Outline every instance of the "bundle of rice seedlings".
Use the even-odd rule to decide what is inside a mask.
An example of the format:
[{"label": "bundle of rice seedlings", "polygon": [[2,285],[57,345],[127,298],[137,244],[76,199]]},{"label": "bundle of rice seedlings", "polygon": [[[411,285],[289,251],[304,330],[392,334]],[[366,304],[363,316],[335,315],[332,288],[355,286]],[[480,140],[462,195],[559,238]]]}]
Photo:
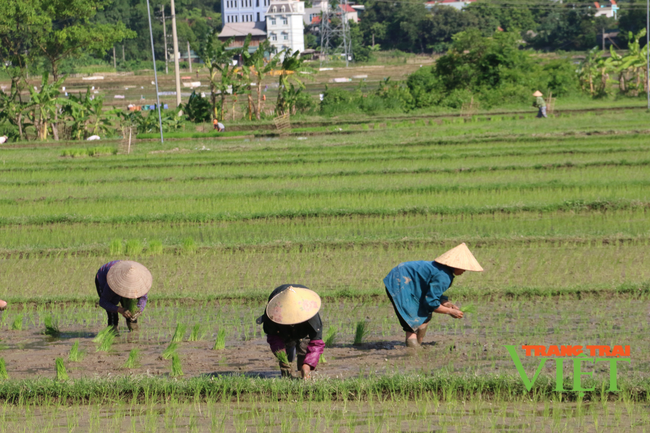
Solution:
[{"label": "bundle of rice seedlings", "polygon": [[171,376],[174,377],[179,376],[183,376],[183,373],[180,360],[178,354],[174,354],[172,357]]},{"label": "bundle of rice seedlings", "polygon": [[321,363],[326,364],[327,362],[326,358],[321,354],[319,358],[319,363]]},{"label": "bundle of rice seedlings", "polygon": [[20,314],[16,316],[12,324],[11,329],[20,331],[22,330],[23,322],[23,316],[24,315]]},{"label": "bundle of rice seedlings", "polygon": [[139,359],[140,361],[140,350],[138,349],[133,349],[129,352],[129,356],[127,360],[124,365],[125,368],[137,368],[140,364]]},{"label": "bundle of rice seedlings", "polygon": [[281,363],[288,364],[290,363],[288,359],[288,357],[286,351],[282,350],[280,351],[274,352],[274,354],[276,357]]},{"label": "bundle of rice seedlings", "polygon": [[220,329],[217,334],[217,337],[214,345],[213,350],[221,350],[225,349],[226,336],[225,335],[225,329]]},{"label": "bundle of rice seedlings", "polygon": [[55,362],[56,364],[56,379],[59,380],[64,381],[69,379],[66,369],[63,362],[63,358],[56,358]]},{"label": "bundle of rice seedlings", "polygon": [[123,252],[123,244],[121,239],[115,239],[110,243],[109,250],[111,255],[121,255]]},{"label": "bundle of rice seedlings", "polygon": [[107,352],[111,350],[114,340],[117,335],[112,327],[107,327],[98,334],[93,341],[98,343],[97,351]]},{"label": "bundle of rice seedlings", "polygon": [[357,322],[355,333],[355,335],[353,345],[359,345],[363,344],[363,341],[369,333],[367,325],[367,322],[363,321],[359,321],[361,322]]},{"label": "bundle of rice seedlings", "polygon": [[195,341],[199,341],[203,339],[204,335],[204,334],[201,329],[201,324],[197,324],[193,326],[190,336],[187,340],[191,342]]},{"label": "bundle of rice seedlings", "polygon": [[48,316],[44,318],[44,323],[45,327],[44,334],[52,337],[56,337],[60,336],[60,330],[57,322],[55,322],[51,316]]},{"label": "bundle of rice seedlings", "polygon": [[168,359],[173,356],[176,352],[179,346],[179,342],[171,342],[164,351],[162,355],[163,359]]},{"label": "bundle of rice seedlings", "polygon": [[140,310],[137,305],[138,299],[134,299],[126,298],[122,297],[121,302],[122,307],[127,310],[131,312],[134,315],[140,312]]},{"label": "bundle of rice seedlings", "polygon": [[183,239],[183,249],[186,254],[193,254],[196,250],[196,245],[194,239],[190,237]]},{"label": "bundle of rice seedlings", "polygon": [[477,309],[475,305],[471,303],[470,303],[465,306],[461,307],[460,306],[460,311],[462,311],[464,313],[476,313],[477,311]]},{"label": "bundle of rice seedlings", "polygon": [[143,245],[139,239],[131,239],[126,242],[126,254],[130,256],[135,256],[141,254],[144,248]]},{"label": "bundle of rice seedlings", "polygon": [[76,341],[71,348],[69,353],[68,360],[71,362],[77,362],[81,361],[84,357],[85,356],[85,352],[79,350],[79,341]]},{"label": "bundle of rice seedlings", "polygon": [[337,336],[337,332],[336,328],[332,327],[330,327],[327,332],[325,340],[325,346],[327,347],[331,347],[335,344]]},{"label": "bundle of rice seedlings", "polygon": [[147,253],[151,255],[161,255],[163,252],[163,245],[161,241],[159,240],[152,240],[148,242],[148,244]]},{"label": "bundle of rice seedlings", "polygon": [[0,358],[0,380],[5,380],[9,378],[7,372],[4,358]]},{"label": "bundle of rice seedlings", "polygon": [[171,341],[174,342],[181,342],[183,339],[186,329],[186,324],[182,324],[178,323]]}]

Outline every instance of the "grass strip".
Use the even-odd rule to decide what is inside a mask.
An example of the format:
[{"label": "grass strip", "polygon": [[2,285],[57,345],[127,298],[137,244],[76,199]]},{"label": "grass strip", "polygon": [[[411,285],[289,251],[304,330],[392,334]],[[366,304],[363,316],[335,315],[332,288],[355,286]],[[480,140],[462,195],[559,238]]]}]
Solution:
[{"label": "grass strip", "polygon": [[[267,401],[271,402],[300,400],[317,402],[344,401],[365,401],[371,399],[417,400],[427,394],[441,402],[482,401],[516,402],[521,401],[622,401],[647,402],[650,397],[650,377],[633,381],[621,378],[618,383],[620,392],[609,392],[609,382],[597,382],[588,378],[583,380],[583,388],[595,388],[581,396],[577,391],[556,392],[555,377],[540,375],[530,391],[526,390],[520,377],[512,375],[455,375],[442,372],[431,375],[402,375],[347,379],[318,379],[309,382],[254,378],[243,376],[205,376],[188,379],[178,379],[132,376],[113,378],[79,379],[62,382],[50,378],[0,381],[0,402],[8,404],[54,404],[113,404],[117,401],[148,403],[164,403],[172,399],[178,402],[195,402],[205,398],[214,401]],[[565,389],[571,389],[572,377],[568,376],[564,378]]]}]

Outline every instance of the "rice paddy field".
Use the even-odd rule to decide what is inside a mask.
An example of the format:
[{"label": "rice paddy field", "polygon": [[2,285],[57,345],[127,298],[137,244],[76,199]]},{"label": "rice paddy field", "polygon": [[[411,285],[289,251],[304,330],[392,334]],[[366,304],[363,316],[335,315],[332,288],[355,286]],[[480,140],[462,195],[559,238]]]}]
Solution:
[{"label": "rice paddy field", "polygon": [[[0,315],[0,432],[174,431],[299,432],[650,431],[650,150],[648,114],[640,110],[612,110],[600,113],[576,113],[543,120],[503,116],[488,121],[403,122],[362,125],[316,135],[219,140],[203,139],[137,140],[127,155],[119,142],[104,141],[105,153],[65,152],[79,143],[23,143],[0,147],[0,298],[10,304]],[[486,271],[459,276],[446,294],[457,304],[477,307],[462,320],[434,314],[422,351],[409,351],[381,280],[401,261],[431,259],[465,241]],[[326,349],[311,381],[280,379],[280,370],[256,318],[262,314],[268,293],[283,283],[302,283],[321,294]],[[122,318],[119,336],[102,337],[107,315],[98,306],[93,277],[101,265],[115,259],[137,260],[149,268],[155,280],[138,332],[129,333]],[[611,390],[611,363],[583,362],[579,374],[584,392],[575,391],[576,369],[570,359],[558,374],[557,362],[525,357],[521,345],[568,345],[630,345],[630,362],[617,362],[617,389]],[[506,346],[517,346],[528,380],[539,374],[528,390]]]}]

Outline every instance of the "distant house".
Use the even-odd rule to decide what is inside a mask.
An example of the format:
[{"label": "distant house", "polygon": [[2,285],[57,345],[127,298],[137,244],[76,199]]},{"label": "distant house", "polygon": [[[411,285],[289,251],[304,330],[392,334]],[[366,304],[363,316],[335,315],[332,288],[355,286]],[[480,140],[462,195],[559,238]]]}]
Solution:
[{"label": "distant house", "polygon": [[242,23],[233,23],[225,24],[223,29],[218,38],[223,42],[234,37],[234,41],[229,45],[228,49],[233,49],[242,47],[248,34],[251,34],[251,41],[249,45],[249,52],[255,52],[259,44],[267,38],[266,26],[264,22],[246,22]]},{"label": "distant house", "polygon": [[352,22],[356,23],[359,22],[358,13],[358,11],[347,4],[340,4],[339,3],[338,8],[342,13],[342,15],[347,22]]},{"label": "distant house", "polygon": [[470,4],[475,2],[477,0],[460,0],[462,1],[454,0],[436,0],[432,1],[425,2],[425,8],[430,9],[437,5],[444,6],[448,6],[453,7],[459,10],[463,9]]},{"label": "distant house", "polygon": [[611,0],[611,4],[609,7],[602,5],[598,2],[593,2],[596,9],[595,15],[596,17],[601,16],[605,16],[609,18],[617,19],[617,12],[619,8],[615,0]]},{"label": "distant house", "polygon": [[303,2],[292,0],[272,0],[266,12],[266,29],[267,37],[272,45],[276,47],[277,51],[288,49],[292,52],[297,50],[301,52],[305,50],[304,39],[304,29],[303,18],[305,11]]},{"label": "distant house", "polygon": [[257,22],[265,22],[265,12],[269,5],[271,0],[221,0],[221,6],[222,20],[224,25],[232,23]]},{"label": "distant house", "polygon": [[305,25],[316,24],[315,20],[320,22],[321,17],[322,13],[327,12],[329,5],[327,1],[315,0],[311,8],[305,8],[303,17],[303,21]]}]

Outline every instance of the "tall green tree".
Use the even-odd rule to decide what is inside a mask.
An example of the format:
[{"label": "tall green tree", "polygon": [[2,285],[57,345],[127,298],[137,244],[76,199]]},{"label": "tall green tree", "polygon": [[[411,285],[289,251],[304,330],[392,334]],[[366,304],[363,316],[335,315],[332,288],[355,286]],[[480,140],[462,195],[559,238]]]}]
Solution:
[{"label": "tall green tree", "polygon": [[[265,76],[278,67],[280,56],[275,52],[275,48],[268,39],[260,43],[256,51],[249,53],[247,49],[242,53],[243,61],[243,67],[248,78],[248,86],[249,112],[254,111],[257,120],[261,120],[262,100],[262,82]],[[251,90],[251,77],[255,76],[257,89],[257,105],[253,105]]]},{"label": "tall green tree", "polygon": [[[295,100],[294,96],[297,96],[297,91],[305,88],[304,83],[299,75],[304,73],[311,74],[315,72],[312,68],[306,66],[304,58],[300,57],[300,52],[296,50],[292,55],[288,49],[287,50],[281,53],[282,57],[282,62],[280,66],[281,72],[279,76],[279,89],[276,107],[276,115],[282,115],[287,113],[289,108],[288,103],[290,98]],[[298,90],[292,85],[291,80],[298,86]]]}]

